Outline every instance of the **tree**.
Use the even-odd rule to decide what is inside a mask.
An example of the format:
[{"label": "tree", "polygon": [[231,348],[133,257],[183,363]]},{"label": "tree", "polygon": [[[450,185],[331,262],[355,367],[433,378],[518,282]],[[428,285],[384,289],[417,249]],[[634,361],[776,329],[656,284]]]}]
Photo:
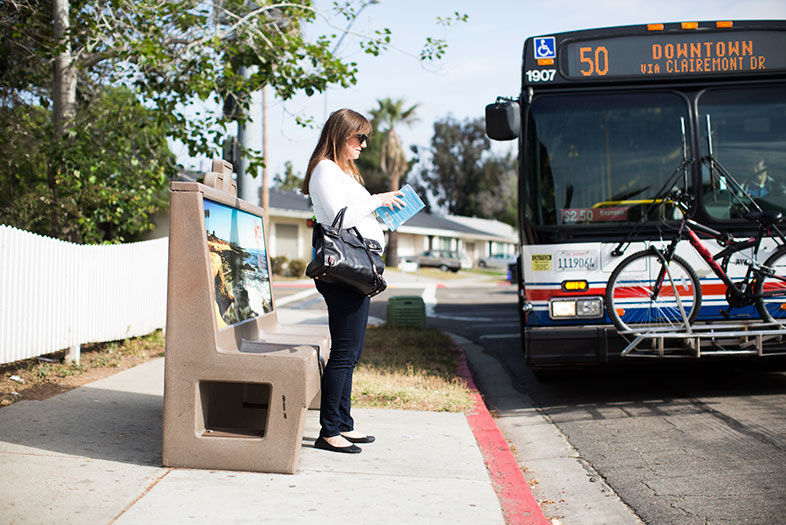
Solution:
[{"label": "tree", "polygon": [[[365,185],[369,192],[373,194],[390,191],[391,185],[390,175],[382,168],[383,152],[383,145],[386,139],[387,132],[390,128],[388,113],[382,109],[383,101],[378,101],[378,107],[369,111],[371,117],[372,131],[367,141],[367,145],[359,159],[355,161],[358,168],[364,179]],[[397,189],[407,182],[407,175],[416,162],[415,160],[409,160],[406,168],[399,178]],[[409,108],[414,110],[416,106]]]},{"label": "tree", "polygon": [[[41,137],[51,212],[47,221],[54,236],[80,241],[75,225],[80,213],[60,213],[69,207],[70,194],[60,189],[77,183],[79,175],[68,161],[68,152],[74,148],[82,131],[96,116],[87,110],[103,95],[105,86],[126,86],[151,113],[158,129],[166,129],[170,136],[183,142],[191,155],[217,155],[225,133],[225,126],[236,119],[242,122],[252,94],[267,85],[284,101],[301,91],[309,95],[320,92],[332,84],[347,87],[356,82],[356,63],[338,58],[329,50],[338,36],[334,34],[307,39],[300,27],[323,13],[314,8],[311,0],[274,1],[220,0],[117,0],[99,4],[86,0],[13,0],[0,3],[0,105],[12,109],[53,108],[48,114],[50,136]],[[377,55],[390,45],[390,31],[380,30],[360,43],[366,53]],[[197,101],[211,101],[218,107],[229,99],[238,111],[185,113],[182,109]],[[334,10],[351,21],[368,0],[334,2]],[[444,40],[429,38],[421,54],[422,61],[441,57],[445,50]],[[251,160],[252,173],[262,160],[259,152],[245,152]],[[440,22],[450,24],[467,19],[458,13]],[[92,162],[99,154],[93,150],[82,162]]]},{"label": "tree", "polygon": [[424,168],[421,173],[421,178],[438,205],[452,214],[496,219],[516,225],[516,178],[515,159],[509,154],[500,156],[492,153],[490,142],[485,133],[483,119],[467,120],[461,123],[449,117],[434,123],[434,134],[431,141],[431,166]]},{"label": "tree", "polygon": [[46,139],[51,136],[53,123],[50,111],[39,106],[0,107],[0,141],[5,145],[0,151],[0,190],[0,222],[39,233],[90,243],[131,241],[153,227],[151,216],[166,200],[167,181],[175,175],[175,160],[166,143],[167,128],[160,126],[154,111],[144,107],[128,88],[105,88],[92,104],[84,110],[84,124],[78,133],[72,132],[67,139],[70,146],[62,151],[56,168],[53,194],[48,180],[47,165],[51,165],[51,148]]},{"label": "tree", "polygon": [[274,181],[279,189],[286,190],[296,190],[301,187],[303,180],[302,174],[294,172],[294,168],[291,161],[286,161],[284,165],[284,173],[277,174],[274,179]]},{"label": "tree", "polygon": [[[348,87],[356,82],[357,64],[339,59],[329,50],[338,35],[322,35],[312,41],[303,37],[302,25],[326,14],[313,7],[311,0],[276,1],[272,0],[214,0],[210,2],[195,0],[116,0],[107,8],[99,8],[86,0],[71,0],[69,17],[69,0],[54,0],[56,50],[52,54],[56,64],[54,80],[56,102],[55,121],[67,126],[71,119],[71,103],[79,83],[80,93],[88,93],[100,78],[100,84],[132,83],[141,97],[170,122],[173,136],[188,145],[190,155],[214,153],[223,136],[222,127],[233,120],[243,119],[253,93],[269,85],[281,99],[286,100],[301,90],[308,95],[323,91],[331,84]],[[178,109],[196,100],[212,100],[218,105],[230,99],[238,110],[223,114],[206,113],[187,117]],[[378,56],[391,42],[390,31],[384,29],[361,41],[361,46],[366,53]],[[368,0],[334,2],[334,10],[351,22]],[[445,52],[445,40],[429,38],[420,55],[421,60],[439,59]],[[453,17],[437,19],[444,25],[466,20],[466,16],[456,12]],[[47,0],[23,0],[25,4],[44,6]],[[262,160],[257,154],[252,156],[257,165]]]},{"label": "tree", "polygon": [[[401,188],[401,180],[411,166],[407,160],[399,137],[395,129],[395,125],[404,124],[410,125],[416,121],[415,112],[418,106],[417,104],[405,109],[404,104],[404,99],[393,100],[389,98],[377,100],[379,107],[371,111],[374,120],[383,133],[380,154],[380,168],[388,180],[387,191],[395,191]],[[397,244],[397,233],[390,230],[388,238],[386,263],[392,266],[398,265]]]},{"label": "tree", "polygon": [[25,104],[25,97],[37,97],[48,94],[51,80],[53,55],[46,50],[55,49],[51,3],[45,4],[38,0],[0,1],[0,105],[5,106]]},{"label": "tree", "polygon": [[363,151],[355,163],[363,178],[367,190],[372,194],[380,193],[388,191],[389,183],[388,179],[381,167],[381,159],[382,143],[384,139],[384,134],[380,132],[379,125],[377,121],[372,117],[371,121],[372,127],[372,131],[367,140],[367,146]]}]

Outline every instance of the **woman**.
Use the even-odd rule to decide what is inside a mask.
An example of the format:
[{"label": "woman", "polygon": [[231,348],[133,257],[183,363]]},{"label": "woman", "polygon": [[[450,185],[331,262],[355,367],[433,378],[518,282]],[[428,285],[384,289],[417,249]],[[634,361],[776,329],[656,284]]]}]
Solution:
[{"label": "woman", "polygon": [[[347,207],[344,217],[344,228],[356,227],[363,237],[376,240],[384,247],[384,236],[380,225],[375,218],[374,211],[381,206],[401,208],[404,204],[398,191],[371,195],[366,189],[354,162],[359,156],[372,129],[368,120],[360,114],[348,109],[341,109],[331,114],[322,130],[318,143],[311,157],[301,191],[311,197],[316,218],[319,223],[329,225],[341,209]],[[354,430],[354,422],[350,414],[353,370],[361,355],[369,311],[369,298],[343,286],[315,280],[316,288],[326,301],[331,335],[331,352],[321,381],[320,435],[314,447],[335,452],[358,453],[362,450],[355,443],[371,443],[376,438]]]}]

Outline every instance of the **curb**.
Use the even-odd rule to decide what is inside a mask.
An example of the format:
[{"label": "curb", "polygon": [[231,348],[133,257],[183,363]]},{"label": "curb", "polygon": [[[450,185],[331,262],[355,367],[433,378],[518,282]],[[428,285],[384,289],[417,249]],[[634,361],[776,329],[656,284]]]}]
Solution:
[{"label": "curb", "polygon": [[470,426],[480,449],[495,491],[499,499],[506,523],[549,525],[530,488],[507,442],[495,423],[473,381],[464,350],[451,334],[447,334],[459,354],[456,373],[461,376],[470,390],[474,403],[474,408],[466,414]]}]

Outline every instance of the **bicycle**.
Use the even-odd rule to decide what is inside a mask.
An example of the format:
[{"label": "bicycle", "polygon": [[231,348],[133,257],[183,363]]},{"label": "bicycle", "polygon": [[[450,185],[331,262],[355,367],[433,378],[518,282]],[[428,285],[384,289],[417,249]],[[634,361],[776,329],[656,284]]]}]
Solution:
[{"label": "bicycle", "polygon": [[[668,328],[678,331],[684,330],[695,321],[701,308],[702,292],[700,281],[693,267],[685,260],[675,254],[678,243],[686,239],[726,287],[725,293],[729,308],[723,314],[728,317],[731,309],[755,305],[762,320],[766,323],[786,324],[786,240],[775,225],[783,219],[783,213],[757,210],[748,213],[744,218],[758,223],[758,234],[745,240],[735,240],[732,235],[712,229],[688,217],[689,205],[693,197],[685,192],[674,190],[665,198],[656,200],[659,209],[667,204],[672,204],[682,212],[682,218],[669,244],[663,250],[653,246],[628,256],[612,272],[605,291],[605,305],[611,321],[620,332],[632,332]],[[745,249],[752,249],[752,257],[734,263],[747,265],[745,276],[741,281],[733,282],[726,271],[733,255]],[[775,230],[780,244],[762,265],[755,261],[763,238]],[[697,231],[710,237],[725,248],[713,256],[697,235]],[[612,254],[621,255],[627,240],[620,243]]]}]

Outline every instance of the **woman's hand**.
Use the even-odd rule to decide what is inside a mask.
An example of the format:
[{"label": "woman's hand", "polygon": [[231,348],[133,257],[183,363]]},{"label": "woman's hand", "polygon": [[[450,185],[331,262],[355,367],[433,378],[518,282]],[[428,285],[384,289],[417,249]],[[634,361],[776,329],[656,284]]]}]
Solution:
[{"label": "woman's hand", "polygon": [[381,199],[382,205],[387,207],[391,209],[397,209],[403,208],[406,204],[401,197],[403,196],[403,192],[399,191],[393,191],[389,192],[376,194],[377,197]]}]

